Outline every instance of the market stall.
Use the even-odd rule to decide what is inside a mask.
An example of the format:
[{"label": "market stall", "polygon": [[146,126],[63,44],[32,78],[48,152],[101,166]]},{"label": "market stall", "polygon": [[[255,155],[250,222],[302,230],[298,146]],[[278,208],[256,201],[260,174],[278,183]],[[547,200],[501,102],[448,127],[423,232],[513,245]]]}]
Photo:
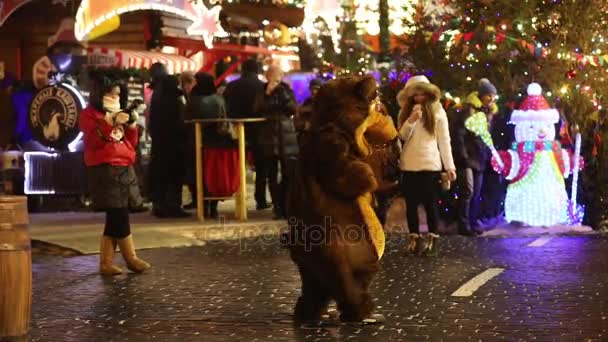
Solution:
[{"label": "market stall", "polygon": [[95,47],[87,49],[87,67],[114,67],[128,69],[134,68],[137,69],[149,69],[152,64],[159,62],[165,65],[169,74],[179,74],[185,71],[194,71],[199,70],[196,62],[186,57],[156,52],[146,51],[136,51]]},{"label": "market stall", "polygon": [[[88,95],[87,72],[92,69],[103,70],[141,70],[140,75],[124,73],[129,105],[135,99],[144,100],[146,96],[146,78],[142,76],[151,65],[158,62],[165,64],[169,73],[178,74],[187,71],[196,71],[199,67],[194,61],[185,57],[155,52],[126,50],[97,47],[86,48],[85,60],[80,68],[75,73],[78,77],[71,78],[67,75],[58,75],[49,69],[52,76],[47,85],[37,91],[30,107],[30,127],[39,148],[24,152],[25,166],[25,195],[58,194],[82,195],[86,193],[86,184],[82,152],[81,135],[78,129],[78,115],[86,105]],[[139,162],[145,165],[149,154],[150,140],[143,134],[140,145],[141,157]],[[145,128],[145,118],[140,125]],[[36,68],[33,73],[40,73]]]}]

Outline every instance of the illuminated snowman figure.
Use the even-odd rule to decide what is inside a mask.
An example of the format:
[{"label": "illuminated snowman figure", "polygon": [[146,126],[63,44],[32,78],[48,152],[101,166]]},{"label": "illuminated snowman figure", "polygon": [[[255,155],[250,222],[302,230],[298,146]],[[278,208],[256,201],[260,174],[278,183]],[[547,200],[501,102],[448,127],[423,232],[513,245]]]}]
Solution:
[{"label": "illuminated snowman figure", "polygon": [[[528,96],[520,106],[519,110],[512,112],[511,123],[515,125],[515,142],[510,150],[493,153],[492,163],[494,170],[505,176],[510,182],[507,191],[505,206],[505,214],[508,222],[519,222],[533,226],[551,226],[569,221],[569,200],[566,192],[564,179],[568,177],[572,169],[572,160],[574,160],[555,138],[556,130],[555,125],[559,119],[559,114],[557,110],[550,107],[542,95],[542,90],[539,84],[531,83],[527,90]],[[502,162],[497,160],[499,155]]]}]

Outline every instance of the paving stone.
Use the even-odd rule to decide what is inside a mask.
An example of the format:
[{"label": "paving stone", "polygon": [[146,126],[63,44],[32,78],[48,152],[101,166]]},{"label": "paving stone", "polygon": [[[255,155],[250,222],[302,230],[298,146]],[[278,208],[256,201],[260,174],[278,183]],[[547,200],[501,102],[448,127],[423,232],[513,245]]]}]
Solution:
[{"label": "paving stone", "polygon": [[[272,238],[209,242],[203,247],[144,249],[138,254],[153,264],[149,272],[140,275],[128,274],[112,278],[97,275],[98,256],[63,257],[50,255],[34,255],[34,296],[30,341],[467,341],[506,340],[510,341],[567,340],[603,341],[608,339],[608,261],[604,254],[608,247],[608,238],[600,235],[555,237],[543,247],[526,247],[535,238],[470,238],[451,236],[442,238],[442,253],[437,259],[405,256],[404,242],[399,235],[391,235],[382,268],[373,286],[378,311],[388,318],[384,324],[375,326],[333,325],[318,327],[293,325],[291,318],[293,306],[299,294],[299,276],[286,251]],[[491,267],[505,268],[504,272],[482,286],[471,297],[451,297],[454,291],[476,275]]]}]

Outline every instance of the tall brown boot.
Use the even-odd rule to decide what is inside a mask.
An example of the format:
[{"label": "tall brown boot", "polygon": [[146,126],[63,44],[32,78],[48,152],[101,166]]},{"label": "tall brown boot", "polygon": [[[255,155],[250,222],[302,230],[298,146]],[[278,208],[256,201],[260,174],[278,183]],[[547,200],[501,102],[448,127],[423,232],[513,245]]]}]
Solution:
[{"label": "tall brown boot", "polygon": [[410,233],[409,236],[409,241],[406,247],[406,250],[408,254],[414,255],[419,253],[421,241],[419,240],[421,239],[420,234],[416,233]]},{"label": "tall brown boot", "polygon": [[130,235],[125,238],[118,240],[118,244],[120,248],[121,253],[127,265],[128,269],[136,273],[141,273],[147,269],[151,267],[151,265],[145,261],[137,257],[134,246],[132,235]]},{"label": "tall brown boot", "polygon": [[100,252],[100,273],[106,275],[117,275],[123,273],[123,271],[120,267],[113,265],[113,257],[115,253],[116,241],[110,237],[104,235],[101,239]]}]

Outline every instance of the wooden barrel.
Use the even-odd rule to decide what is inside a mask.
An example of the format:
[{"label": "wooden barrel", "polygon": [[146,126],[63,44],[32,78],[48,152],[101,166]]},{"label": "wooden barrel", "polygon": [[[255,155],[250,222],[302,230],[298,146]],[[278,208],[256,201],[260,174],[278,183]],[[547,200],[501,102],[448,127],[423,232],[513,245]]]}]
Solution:
[{"label": "wooden barrel", "polygon": [[31,238],[27,227],[28,221],[27,198],[23,196],[0,196],[0,337],[15,337],[27,334],[30,323],[32,294]]}]

